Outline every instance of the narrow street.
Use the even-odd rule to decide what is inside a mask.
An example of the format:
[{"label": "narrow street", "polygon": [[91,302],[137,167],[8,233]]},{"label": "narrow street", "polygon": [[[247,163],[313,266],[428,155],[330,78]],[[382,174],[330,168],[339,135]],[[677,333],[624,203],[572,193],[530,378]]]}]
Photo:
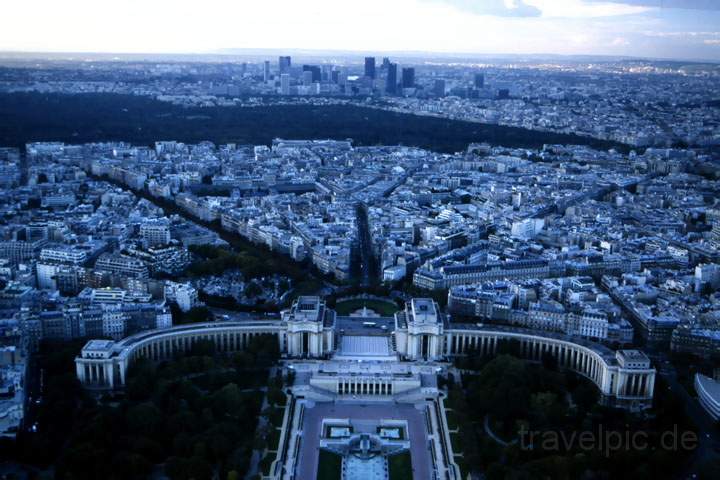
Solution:
[{"label": "narrow street", "polygon": [[370,232],[366,206],[359,202],[356,206],[357,230],[357,235],[359,244],[360,268],[360,286],[367,287],[379,282],[378,262],[372,250],[372,238]]}]

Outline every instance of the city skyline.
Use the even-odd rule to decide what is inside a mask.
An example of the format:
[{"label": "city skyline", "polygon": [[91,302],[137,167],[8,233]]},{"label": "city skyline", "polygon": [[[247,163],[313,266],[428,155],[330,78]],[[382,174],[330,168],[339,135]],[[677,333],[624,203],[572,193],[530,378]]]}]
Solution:
[{"label": "city skyline", "polygon": [[[387,5],[375,0],[366,1],[362,8],[350,9],[343,3],[319,0],[299,5],[284,1],[246,2],[241,6],[222,0],[210,0],[201,5],[193,0],[171,2],[160,0],[149,5],[133,0],[120,4],[74,0],[59,5],[45,0],[36,0],[3,7],[7,26],[0,35],[0,51],[108,53],[176,53],[215,54],[234,49],[283,49],[326,50],[330,43],[334,51],[363,52],[423,52],[476,55],[491,54],[526,55],[543,54],[566,55],[601,55],[692,60],[720,61],[720,5],[711,1],[633,0],[489,0],[476,2],[465,0],[400,0]],[[359,25],[372,25],[373,35],[365,35],[357,31]],[[46,13],[30,23],[25,20],[38,11]]]}]

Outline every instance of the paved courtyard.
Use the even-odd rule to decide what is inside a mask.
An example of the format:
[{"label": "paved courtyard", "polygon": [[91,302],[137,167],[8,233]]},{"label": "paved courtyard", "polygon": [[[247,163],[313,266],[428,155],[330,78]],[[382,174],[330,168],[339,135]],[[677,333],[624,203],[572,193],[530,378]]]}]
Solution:
[{"label": "paved courtyard", "polygon": [[322,420],[326,418],[348,418],[352,420],[371,420],[390,419],[405,420],[408,425],[408,432],[413,473],[413,478],[422,479],[430,478],[431,462],[428,448],[424,414],[413,405],[407,404],[381,403],[368,404],[358,403],[345,403],[341,404],[327,403],[316,403],[314,407],[305,409],[302,431],[303,436],[297,469],[297,478],[306,479],[315,479],[317,475],[317,466],[319,455],[319,444]]}]

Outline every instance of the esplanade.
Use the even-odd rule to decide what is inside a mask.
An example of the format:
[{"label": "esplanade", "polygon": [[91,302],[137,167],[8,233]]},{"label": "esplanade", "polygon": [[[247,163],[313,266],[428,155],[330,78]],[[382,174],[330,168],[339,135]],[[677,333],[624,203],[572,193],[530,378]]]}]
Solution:
[{"label": "esplanade", "polygon": [[[532,361],[539,361],[549,356],[556,360],[558,367],[571,370],[591,380],[598,388],[605,403],[627,408],[638,409],[650,406],[654,392],[655,371],[646,355],[637,350],[612,350],[600,344],[564,336],[493,325],[450,323],[432,299],[415,298],[386,322],[395,328],[371,329],[358,328],[351,332],[337,326],[336,314],[318,297],[300,297],[276,320],[222,321],[181,326],[143,332],[116,342],[111,340],[90,340],[75,360],[77,375],[84,387],[103,390],[121,388],[125,385],[127,369],[135,359],[144,358],[160,361],[189,350],[196,341],[211,341],[219,352],[242,351],[256,335],[276,335],[280,352],[290,361],[314,361],[333,358],[335,363],[341,360],[346,377],[366,381],[361,372],[369,366],[353,359],[352,353],[339,352],[338,345],[386,345],[383,358],[395,358],[406,367],[440,365],[455,356],[473,353],[491,356],[503,351],[503,345],[514,348],[513,353]],[[387,387],[376,379],[374,383],[366,383],[356,391],[368,394],[389,396],[399,393],[399,389]],[[344,381],[330,389],[335,395],[355,391],[355,386]],[[370,342],[355,342],[341,341],[349,335],[373,336]],[[319,367],[314,367],[318,387],[330,374]],[[357,318],[358,325],[376,324],[377,319],[369,319]]]}]

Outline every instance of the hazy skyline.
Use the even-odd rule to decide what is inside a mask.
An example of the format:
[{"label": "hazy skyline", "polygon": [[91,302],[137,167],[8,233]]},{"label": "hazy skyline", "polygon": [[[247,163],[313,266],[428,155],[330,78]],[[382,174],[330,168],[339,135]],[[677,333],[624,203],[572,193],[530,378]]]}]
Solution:
[{"label": "hazy skyline", "polygon": [[361,4],[329,0],[294,2],[279,0],[252,1],[206,0],[127,0],[122,2],[95,0],[26,0],[3,6],[3,29],[0,33],[0,50],[15,51],[150,53],[211,53],[234,48],[255,48],[372,51],[421,51],[445,53],[510,54],[617,55],[662,58],[720,60],[720,2],[711,0],[395,0],[367,0]]}]

